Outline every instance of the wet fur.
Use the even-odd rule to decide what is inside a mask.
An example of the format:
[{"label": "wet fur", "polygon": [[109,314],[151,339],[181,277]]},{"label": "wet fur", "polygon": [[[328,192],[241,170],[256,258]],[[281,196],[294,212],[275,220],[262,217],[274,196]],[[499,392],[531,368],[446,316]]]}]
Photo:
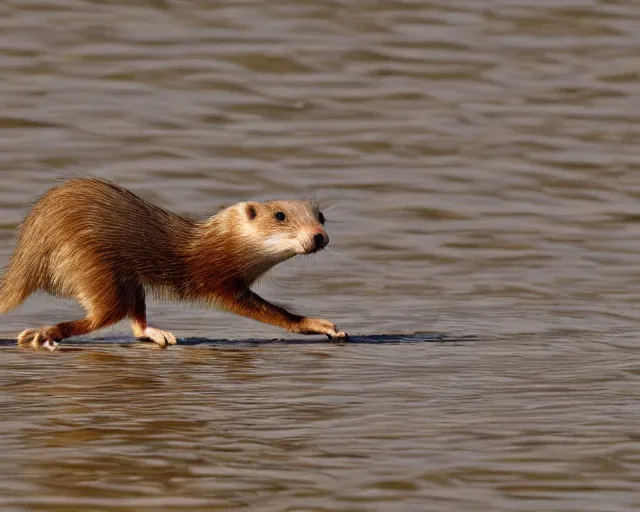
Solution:
[{"label": "wet fur", "polygon": [[[145,297],[148,292],[161,299],[171,299],[214,306],[295,332],[344,337],[329,321],[296,315],[266,301],[250,290],[252,283],[276,264],[307,250],[314,234],[326,235],[318,219],[318,207],[313,201],[279,201],[260,203],[238,203],[201,222],[168,211],[145,200],[112,182],[95,178],[74,178],[48,191],[32,208],[20,226],[16,248],[0,280],[0,311],[5,312],[16,307],[37,290],[43,290],[52,295],[77,300],[86,311],[87,318],[23,332],[19,340],[36,345],[90,332],[130,317],[135,336],[144,338],[147,331],[154,340],[162,345],[162,331],[147,327]],[[287,223],[274,220],[274,212],[281,210],[287,213]]]}]

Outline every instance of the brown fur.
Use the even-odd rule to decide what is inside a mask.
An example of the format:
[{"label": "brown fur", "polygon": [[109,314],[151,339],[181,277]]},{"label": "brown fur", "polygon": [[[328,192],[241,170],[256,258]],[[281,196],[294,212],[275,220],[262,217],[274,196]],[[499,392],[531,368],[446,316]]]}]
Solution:
[{"label": "brown fur", "polygon": [[[268,302],[250,290],[252,283],[273,266],[297,254],[307,254],[322,249],[329,240],[321,224],[322,216],[314,203],[303,201],[275,201],[260,203],[238,203],[201,222],[194,221],[170,212],[109,181],[95,178],[75,178],[49,190],[33,207],[20,227],[16,248],[0,282],[0,311],[5,312],[16,307],[37,290],[43,290],[52,295],[77,300],[87,312],[84,319],[23,331],[18,338],[19,344],[52,349],[62,339],[91,332],[130,317],[135,337],[152,339],[161,345],[177,342],[172,334],[147,326],[144,294],[149,291],[163,297],[218,306],[231,312],[302,334],[323,334],[343,339],[347,336],[327,320],[298,316]],[[284,222],[276,218],[277,211],[286,214]]]}]

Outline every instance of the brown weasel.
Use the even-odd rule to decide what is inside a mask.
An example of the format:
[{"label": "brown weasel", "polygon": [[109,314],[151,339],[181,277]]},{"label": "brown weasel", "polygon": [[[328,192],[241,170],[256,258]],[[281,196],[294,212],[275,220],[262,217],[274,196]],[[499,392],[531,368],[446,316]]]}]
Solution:
[{"label": "brown weasel", "polygon": [[86,318],[23,331],[18,337],[19,345],[54,350],[60,340],[73,336],[86,334],[130,317],[135,337],[150,339],[162,346],[176,343],[176,338],[169,332],[149,326],[146,319],[145,290],[180,300],[205,303],[300,334],[324,334],[331,338],[347,338],[346,334],[327,320],[296,315],[267,301],[249,289],[256,279],[274,266],[298,254],[311,254],[324,248],[330,240],[323,227],[324,217],[314,202],[298,201],[241,202],[222,210],[208,219],[198,222],[168,211],[107,180],[95,178],[74,178],[51,189],[36,202],[20,226],[16,248],[0,280],[0,311],[5,312],[16,307],[38,289],[59,297],[76,299],[86,312]]}]

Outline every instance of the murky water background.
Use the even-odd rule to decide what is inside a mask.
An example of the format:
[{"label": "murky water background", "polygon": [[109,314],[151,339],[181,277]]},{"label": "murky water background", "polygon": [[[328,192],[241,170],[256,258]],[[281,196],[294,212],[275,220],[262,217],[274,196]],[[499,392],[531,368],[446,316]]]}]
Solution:
[{"label": "murky water background", "polygon": [[[282,264],[258,290],[271,299],[332,320],[357,338],[348,345],[333,345],[318,337],[300,340],[271,327],[221,313],[156,302],[150,306],[151,320],[191,342],[164,351],[132,341],[127,324],[66,345],[69,350],[55,354],[22,353],[10,340],[23,328],[75,317],[78,307],[39,295],[2,319],[0,359],[0,505],[3,510],[206,510],[626,511],[640,509],[639,384],[640,220],[640,5],[633,0],[329,1],[292,2],[164,0],[131,2],[6,0],[0,4],[0,255],[3,265],[12,250],[15,228],[28,206],[63,174],[92,174],[110,178],[175,211],[200,217],[238,200],[314,195],[324,201],[332,251]],[[244,339],[296,339],[296,343],[256,343]],[[413,331],[448,334],[441,342]]]}]

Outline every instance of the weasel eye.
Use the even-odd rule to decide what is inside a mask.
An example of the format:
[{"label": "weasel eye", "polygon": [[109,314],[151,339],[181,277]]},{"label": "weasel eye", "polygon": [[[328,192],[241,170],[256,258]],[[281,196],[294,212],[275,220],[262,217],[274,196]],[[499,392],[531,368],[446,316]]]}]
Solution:
[{"label": "weasel eye", "polygon": [[320,223],[324,225],[325,221],[325,217],[323,213],[319,211],[318,214],[318,219]]},{"label": "weasel eye", "polygon": [[283,212],[279,211],[280,212],[276,212],[275,215],[274,215],[277,220],[281,222],[285,220],[286,219],[286,215]]}]

